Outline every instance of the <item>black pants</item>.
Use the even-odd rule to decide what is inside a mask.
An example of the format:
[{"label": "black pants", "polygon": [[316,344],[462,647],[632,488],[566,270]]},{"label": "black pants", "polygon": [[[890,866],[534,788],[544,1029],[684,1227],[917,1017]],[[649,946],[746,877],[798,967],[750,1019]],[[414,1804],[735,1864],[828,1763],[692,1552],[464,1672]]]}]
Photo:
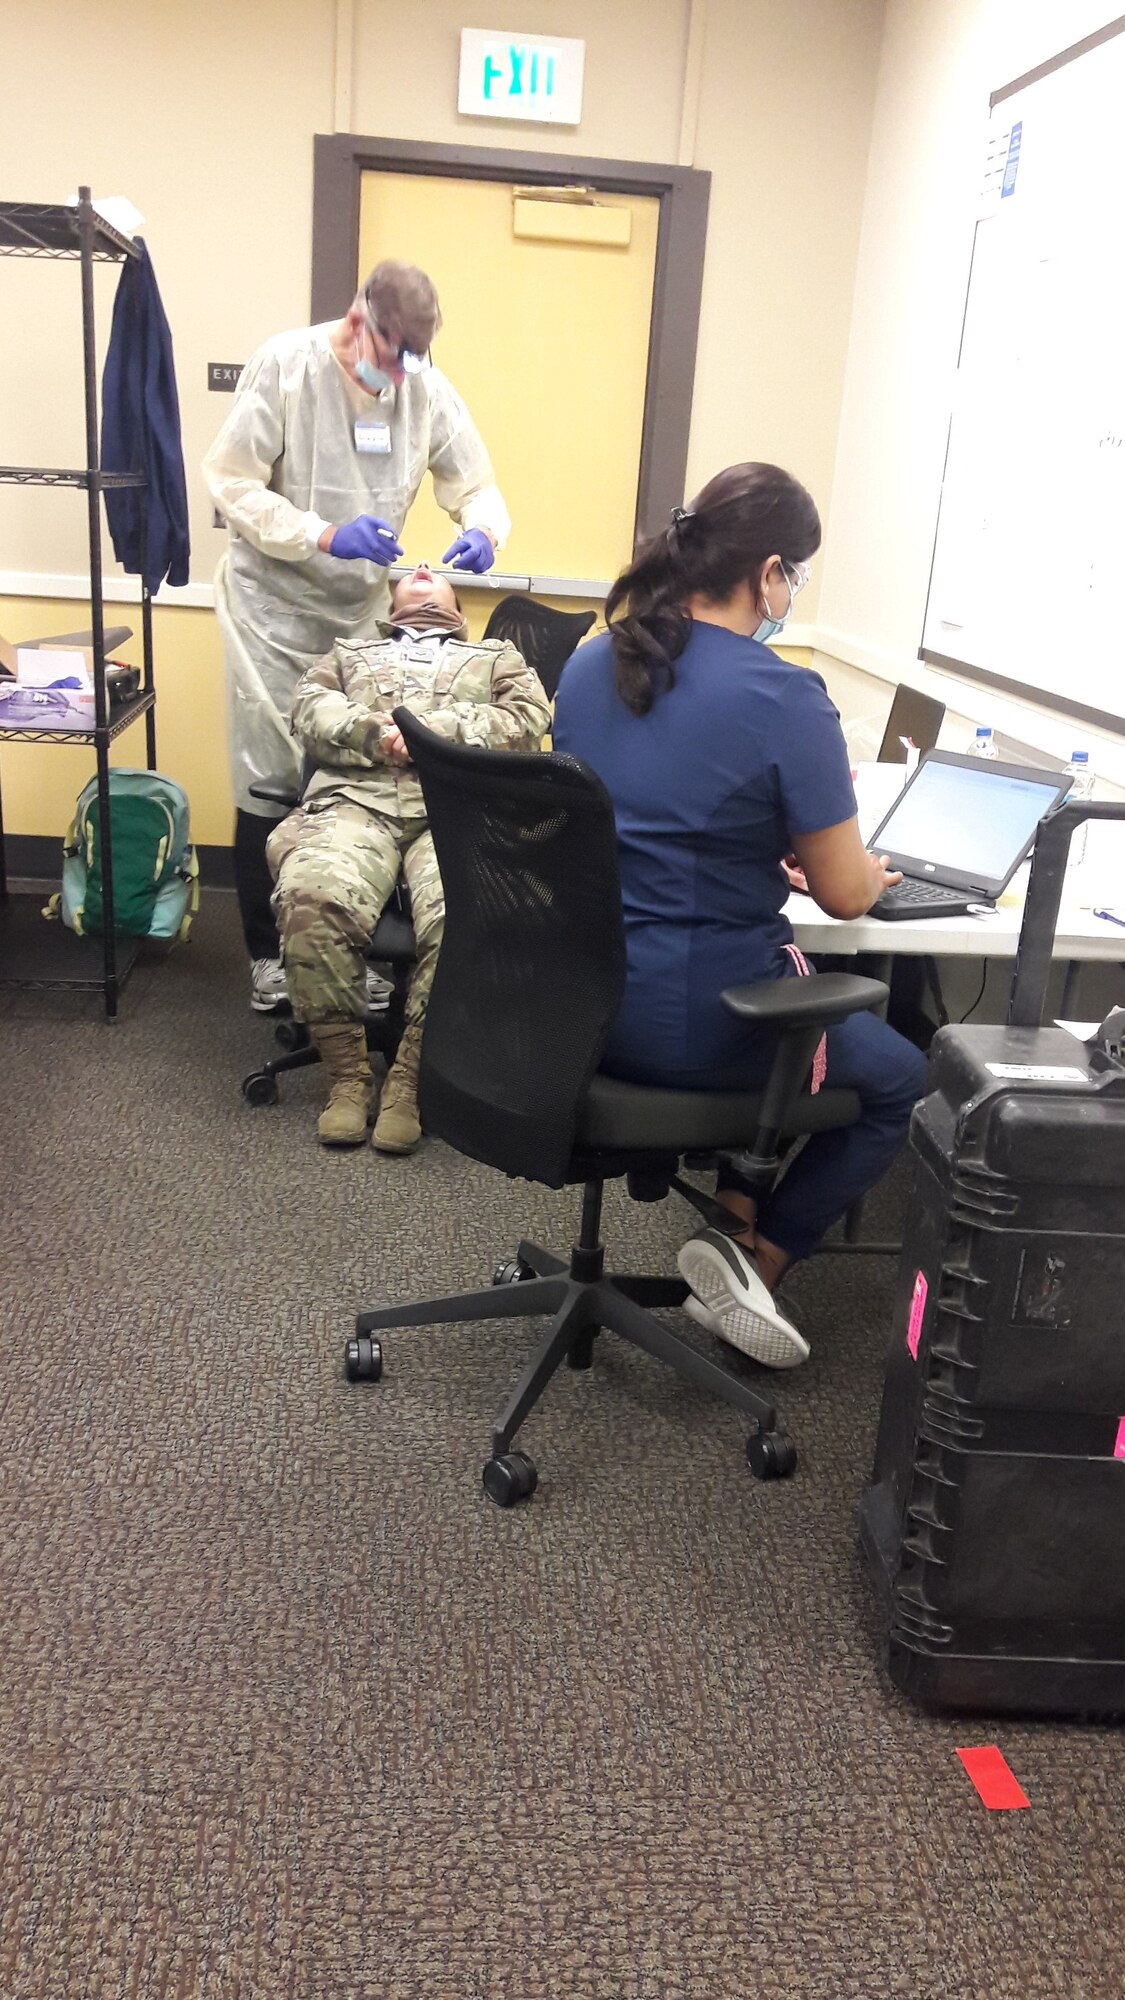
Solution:
[{"label": "black pants", "polygon": [[273,881],[266,858],[266,843],[278,821],[240,810],[236,811],[234,847],[234,875],[245,942],[250,959],[279,959],[281,954],[279,935],[270,905]]}]

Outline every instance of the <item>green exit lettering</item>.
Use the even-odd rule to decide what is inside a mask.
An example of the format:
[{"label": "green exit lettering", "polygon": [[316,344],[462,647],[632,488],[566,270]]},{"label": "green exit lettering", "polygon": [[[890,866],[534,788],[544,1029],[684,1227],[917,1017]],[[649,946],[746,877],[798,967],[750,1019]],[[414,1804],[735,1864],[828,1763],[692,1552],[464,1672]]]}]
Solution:
[{"label": "green exit lettering", "polygon": [[499,61],[491,54],[485,56],[483,68],[483,97],[488,102],[525,97],[550,97],[554,95],[555,55],[547,55],[541,67],[539,51],[510,43],[504,55]]}]

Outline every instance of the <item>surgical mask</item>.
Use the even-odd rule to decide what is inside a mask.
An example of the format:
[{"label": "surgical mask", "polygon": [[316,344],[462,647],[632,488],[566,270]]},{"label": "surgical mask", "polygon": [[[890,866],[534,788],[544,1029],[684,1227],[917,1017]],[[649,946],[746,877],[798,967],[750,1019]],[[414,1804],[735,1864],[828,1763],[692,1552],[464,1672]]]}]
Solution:
[{"label": "surgical mask", "polygon": [[355,374],[360,383],[372,394],[378,395],[392,387],[390,379],[384,372],[376,369],[364,356],[355,363]]},{"label": "surgical mask", "polygon": [[796,587],[787,570],[783,571],[789,594],[789,603],[781,619],[766,617],[755,630],[752,636],[758,643],[766,643],[782,631],[792,612],[796,590],[802,587],[807,579],[805,573],[800,573],[800,580]]},{"label": "surgical mask", "polygon": [[356,355],[354,363],[354,371],[357,379],[372,395],[379,395],[393,386],[389,377],[385,372],[377,368],[367,358],[363,350],[362,336],[357,332],[356,343]]},{"label": "surgical mask", "polygon": [[788,614],[782,619],[765,618],[758,626],[752,636],[757,642],[766,643],[783,630]]}]

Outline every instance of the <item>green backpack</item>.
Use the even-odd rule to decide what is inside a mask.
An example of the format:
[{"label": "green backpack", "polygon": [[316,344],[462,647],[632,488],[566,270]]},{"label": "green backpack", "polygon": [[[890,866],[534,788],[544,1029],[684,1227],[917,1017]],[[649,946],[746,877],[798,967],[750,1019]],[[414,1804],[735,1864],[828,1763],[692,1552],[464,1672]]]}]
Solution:
[{"label": "green backpack", "polygon": [[[199,901],[198,862],[191,842],[188,798],[178,784],[156,772],[114,768],[109,773],[115,930],[137,936],[169,939],[186,938]],[[96,777],[82,790],[64,844],[62,891],[48,906],[48,914],[60,916],[64,924],[80,934],[102,931],[103,918],[99,799]]]}]

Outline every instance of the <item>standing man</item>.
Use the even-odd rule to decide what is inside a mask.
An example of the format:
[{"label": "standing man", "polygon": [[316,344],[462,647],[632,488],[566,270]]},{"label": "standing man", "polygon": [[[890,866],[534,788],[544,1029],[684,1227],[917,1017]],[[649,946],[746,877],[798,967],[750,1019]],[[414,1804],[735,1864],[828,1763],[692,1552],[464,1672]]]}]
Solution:
[{"label": "standing man", "polygon": [[241,917],[252,966],[252,1007],[269,1012],[287,997],[264,847],[277,813],[250,795],[250,786],[263,781],[295,789],[298,773],[289,715],[298,680],[339,639],[353,646],[375,638],[391,602],[386,570],[402,553],[398,536],[428,468],[437,499],[461,531],[441,561],[477,574],[489,569],[511,526],[486,450],[466,408],[428,354],[442,320],[434,285],[413,265],[387,260],[376,267],[342,320],[275,336],[256,352],[242,372],[232,409],[203,464],[209,492],[232,530],[215,578],[216,607],[223,633],[228,687],[228,725],[236,810],[234,862]]}]

